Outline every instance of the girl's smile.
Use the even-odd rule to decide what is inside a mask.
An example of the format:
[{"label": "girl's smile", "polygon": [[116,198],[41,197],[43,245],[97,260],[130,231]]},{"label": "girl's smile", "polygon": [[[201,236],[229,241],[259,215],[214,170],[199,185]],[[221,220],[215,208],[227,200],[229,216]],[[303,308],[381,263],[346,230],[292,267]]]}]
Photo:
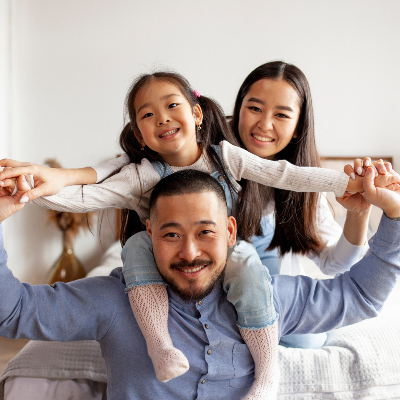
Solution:
[{"label": "girl's smile", "polygon": [[134,106],[136,111],[136,122],[139,132],[135,132],[136,137],[143,146],[147,146],[154,151],[158,153],[166,162],[172,166],[187,166],[192,164],[198,160],[201,155],[201,150],[196,141],[196,125],[200,124],[202,120],[202,114],[200,106],[197,103],[193,108],[188,101],[180,91],[177,86],[167,81],[159,80],[155,79],[139,90],[134,102]]},{"label": "girl's smile", "polygon": [[238,128],[240,137],[246,149],[260,157],[273,159],[276,154],[285,148],[293,137],[297,137],[296,128],[300,113],[298,94],[290,84],[283,80],[261,79],[253,84],[245,96],[241,107]]}]

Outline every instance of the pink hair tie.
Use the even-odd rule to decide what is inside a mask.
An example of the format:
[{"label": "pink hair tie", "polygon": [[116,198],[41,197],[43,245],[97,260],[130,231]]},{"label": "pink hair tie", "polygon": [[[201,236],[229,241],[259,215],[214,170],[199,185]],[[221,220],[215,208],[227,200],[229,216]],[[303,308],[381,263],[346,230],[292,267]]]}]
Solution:
[{"label": "pink hair tie", "polygon": [[200,98],[200,94],[197,90],[193,90],[193,93],[196,98]]}]

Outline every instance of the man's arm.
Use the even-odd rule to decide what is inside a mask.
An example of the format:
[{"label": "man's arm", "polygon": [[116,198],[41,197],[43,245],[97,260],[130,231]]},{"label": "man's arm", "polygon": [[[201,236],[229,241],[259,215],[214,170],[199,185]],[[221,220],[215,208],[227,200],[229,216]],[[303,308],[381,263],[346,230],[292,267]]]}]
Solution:
[{"label": "man's arm", "polygon": [[123,285],[120,280],[112,277],[100,277],[84,279],[67,284],[63,283],[58,283],[54,285],[35,285],[23,284],[18,281],[7,267],[7,255],[4,247],[2,231],[2,227],[0,223],[0,336],[12,338],[26,338],[40,340],[53,340],[64,341],[98,339],[102,338],[107,332],[122,306],[126,303],[126,296]]},{"label": "man's arm", "polygon": [[370,242],[370,250],[364,258],[352,267],[350,271],[336,277],[331,280],[314,281],[309,278],[301,276],[292,278],[282,276],[274,277],[275,301],[276,308],[281,317],[280,325],[281,335],[296,333],[321,332],[347,325],[375,316],[381,308],[400,276],[400,194],[399,187],[395,186],[391,190],[374,187],[372,168],[368,168],[364,180],[364,190],[363,197],[369,202],[381,208],[384,214],[377,232]]},{"label": "man's arm", "polygon": [[353,266],[349,272],[337,275],[334,279],[322,280],[314,280],[304,276],[290,277],[282,275],[273,276],[273,283],[275,307],[280,316],[280,335],[324,332],[376,316],[395,285],[400,276],[400,221],[390,220],[384,215],[377,232],[370,242],[370,250],[363,259]]}]

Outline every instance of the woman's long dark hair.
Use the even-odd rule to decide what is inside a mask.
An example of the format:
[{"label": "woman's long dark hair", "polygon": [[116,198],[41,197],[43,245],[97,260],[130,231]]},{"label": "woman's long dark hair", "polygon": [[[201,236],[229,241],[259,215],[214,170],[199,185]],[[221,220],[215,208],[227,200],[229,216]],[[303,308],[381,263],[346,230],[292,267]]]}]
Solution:
[{"label": "woman's long dark hair", "polygon": [[[136,123],[136,114],[134,106],[134,101],[140,89],[154,81],[161,81],[168,82],[176,86],[187,100],[192,107],[199,103],[203,113],[203,119],[201,127],[201,136],[197,134],[197,141],[201,147],[205,150],[216,170],[223,174],[232,194],[235,190],[229,179],[222,162],[211,145],[219,143],[222,140],[227,140],[233,144],[238,145],[236,138],[232,133],[221,108],[216,102],[211,99],[204,96],[197,97],[186,79],[177,73],[164,71],[151,74],[145,74],[138,77],[133,83],[126,97],[125,104],[125,109],[126,117],[129,121],[125,126],[120,136],[120,145],[124,152],[129,156],[131,163],[138,164],[145,158],[151,160],[163,161],[160,155],[146,146],[143,150],[141,145],[135,136],[135,132],[140,133]],[[135,211],[124,209],[121,213],[121,222],[120,239],[123,246],[127,239],[135,233],[144,229],[144,227]]]},{"label": "woman's long dark hair", "polygon": [[[275,201],[275,218],[276,224],[274,236],[267,250],[278,248],[282,256],[289,251],[304,254],[310,251],[319,252],[325,245],[319,233],[317,225],[317,211],[318,193],[301,193],[271,188],[267,190],[260,185],[247,181],[241,181],[242,190],[238,209],[238,213],[243,213],[250,204],[253,211],[251,223],[259,230],[255,234],[260,234],[260,225],[259,221],[265,202],[254,202],[254,192],[258,192],[257,198],[263,198],[268,193]],[[284,80],[296,90],[300,101],[300,115],[296,128],[297,138],[293,138],[289,144],[282,151],[275,155],[276,160],[284,159],[298,166],[305,166],[320,167],[320,158],[315,144],[314,125],[314,118],[310,88],[307,79],[301,70],[295,66],[281,61],[275,61],[261,65],[249,74],[241,86],[238,93],[231,122],[231,127],[235,136],[241,147],[245,148],[239,134],[238,128],[240,111],[244,98],[253,84],[262,79]]]}]

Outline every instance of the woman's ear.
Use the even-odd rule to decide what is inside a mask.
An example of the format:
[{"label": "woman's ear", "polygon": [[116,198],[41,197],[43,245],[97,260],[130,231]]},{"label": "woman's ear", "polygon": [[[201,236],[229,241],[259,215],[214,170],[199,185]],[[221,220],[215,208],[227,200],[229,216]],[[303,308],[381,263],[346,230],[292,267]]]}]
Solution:
[{"label": "woman's ear", "polygon": [[195,121],[196,125],[201,125],[203,119],[203,115],[202,110],[199,104],[196,104],[193,108],[193,114]]}]

